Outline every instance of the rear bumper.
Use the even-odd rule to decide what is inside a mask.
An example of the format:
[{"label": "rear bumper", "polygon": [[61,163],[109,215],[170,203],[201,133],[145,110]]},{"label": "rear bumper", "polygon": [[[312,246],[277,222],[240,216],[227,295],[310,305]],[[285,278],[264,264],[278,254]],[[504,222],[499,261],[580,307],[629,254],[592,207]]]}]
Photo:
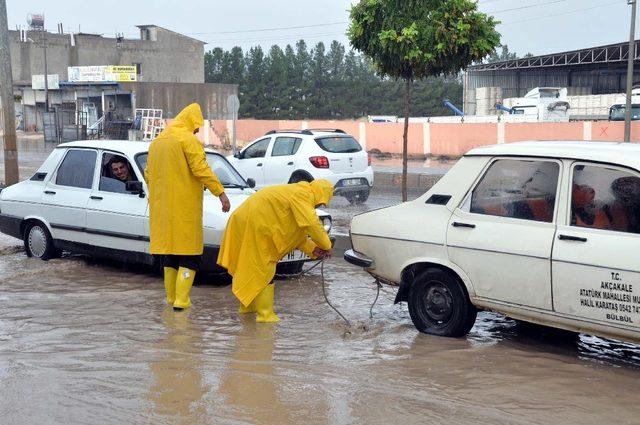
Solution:
[{"label": "rear bumper", "polygon": [[344,259],[348,262],[354,265],[365,268],[370,268],[373,264],[373,260],[365,255],[354,250],[351,249],[346,251],[344,255]]}]

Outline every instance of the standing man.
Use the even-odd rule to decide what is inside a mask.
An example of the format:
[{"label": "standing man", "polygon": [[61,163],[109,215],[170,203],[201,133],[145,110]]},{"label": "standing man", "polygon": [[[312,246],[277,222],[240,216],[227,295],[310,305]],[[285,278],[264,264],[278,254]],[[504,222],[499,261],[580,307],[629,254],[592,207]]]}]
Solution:
[{"label": "standing man", "polygon": [[233,293],[241,303],[240,313],[257,313],[256,322],[267,323],[280,321],[274,311],[274,286],[271,282],[275,274],[277,264],[283,256],[298,248],[314,259],[324,259],[331,255],[332,244],[328,235],[318,217],[315,209],[323,205],[327,205],[333,195],[334,187],[329,181],[323,179],[310,182],[303,182],[266,187],[252,195],[234,211],[229,220],[223,238],[217,263],[226,268],[233,277],[232,286]]},{"label": "standing man", "polygon": [[182,110],[175,119],[150,145],[145,175],[149,190],[150,228],[150,254],[161,256],[163,268],[167,302],[176,311],[180,311],[190,306],[190,292],[203,250],[203,193],[205,187],[220,199],[223,213],[230,210],[230,203],[219,180],[208,165],[203,147],[195,135],[204,122],[200,106],[194,102]]}]

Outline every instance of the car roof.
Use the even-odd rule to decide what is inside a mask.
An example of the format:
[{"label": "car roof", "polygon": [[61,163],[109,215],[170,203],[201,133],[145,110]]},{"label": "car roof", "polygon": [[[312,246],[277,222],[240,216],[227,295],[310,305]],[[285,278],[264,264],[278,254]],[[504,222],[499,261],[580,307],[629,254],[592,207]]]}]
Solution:
[{"label": "car roof", "polygon": [[[149,148],[151,142],[119,140],[99,140],[87,140],[61,143],[56,148],[68,148],[72,147],[85,148],[89,148],[118,151],[130,156],[135,156],[136,154],[148,152]],[[205,148],[205,152],[218,153],[210,148]]]},{"label": "car roof", "polygon": [[617,164],[634,168],[640,170],[640,145],[634,143],[578,141],[529,141],[494,145],[475,148],[468,152],[465,156],[516,156],[547,157],[593,161]]}]

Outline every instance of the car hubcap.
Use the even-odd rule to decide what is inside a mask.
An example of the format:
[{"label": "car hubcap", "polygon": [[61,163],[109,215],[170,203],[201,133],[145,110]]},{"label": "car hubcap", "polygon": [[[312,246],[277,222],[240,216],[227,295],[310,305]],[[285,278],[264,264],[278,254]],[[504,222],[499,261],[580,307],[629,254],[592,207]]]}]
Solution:
[{"label": "car hubcap", "polygon": [[46,249],[47,239],[45,232],[40,226],[35,226],[30,229],[28,237],[28,243],[29,249],[33,256],[40,258],[44,255]]},{"label": "car hubcap", "polygon": [[453,298],[449,290],[441,283],[436,283],[429,288],[426,294],[425,303],[427,315],[434,321],[441,323],[448,321],[452,314],[453,310]]}]

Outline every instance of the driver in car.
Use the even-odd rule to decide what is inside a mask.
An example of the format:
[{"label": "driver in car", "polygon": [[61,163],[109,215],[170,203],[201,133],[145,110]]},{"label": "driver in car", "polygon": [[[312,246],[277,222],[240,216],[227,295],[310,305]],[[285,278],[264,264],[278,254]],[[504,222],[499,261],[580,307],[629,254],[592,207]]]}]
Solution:
[{"label": "driver in car", "polygon": [[137,180],[131,171],[128,161],[123,157],[118,155],[114,155],[109,162],[109,170],[111,171],[112,177],[126,183],[128,181],[137,181]]}]

